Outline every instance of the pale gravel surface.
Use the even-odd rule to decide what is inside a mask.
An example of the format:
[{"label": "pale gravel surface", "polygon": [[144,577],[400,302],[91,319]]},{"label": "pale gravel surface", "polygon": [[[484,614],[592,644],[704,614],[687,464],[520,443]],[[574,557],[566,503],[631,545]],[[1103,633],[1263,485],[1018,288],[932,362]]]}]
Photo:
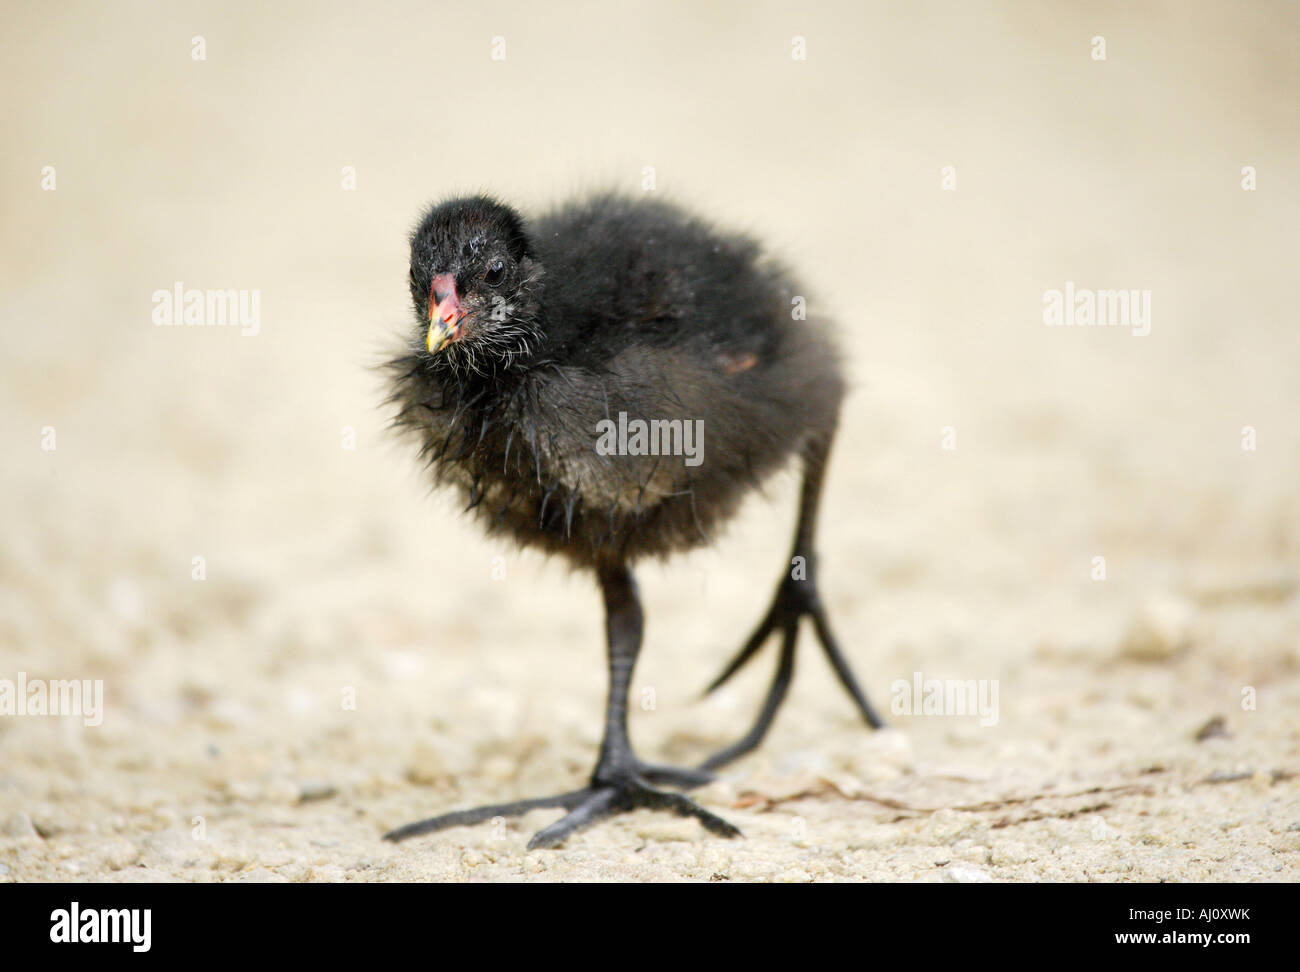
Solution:
[{"label": "pale gravel surface", "polygon": [[[1300,433],[1295,298],[1295,23],[1286,5],[1155,5],[1141,19],[1119,3],[1070,20],[1009,6],[1001,14],[770,6],[753,13],[588,12],[584,26],[523,7],[436,17],[397,7],[348,16],[305,7],[292,15],[93,5],[17,10],[3,39],[3,356],[0,360],[0,678],[103,678],[108,713],[95,730],[57,719],[0,717],[0,881],[776,880],[1295,881],[1300,874]],[[793,694],[765,747],[699,796],[745,830],[742,842],[710,838],[692,822],[643,812],[586,831],[556,853],[523,849],[554,812],[387,846],[384,829],[439,811],[579,786],[597,747],[604,682],[599,600],[587,579],[481,539],[445,499],[430,500],[407,451],[387,441],[372,364],[405,314],[403,233],[420,202],[447,189],[489,187],[531,206],[593,180],[635,184],[649,163],[672,194],[776,241],[817,287],[813,310],[835,309],[856,382],[830,479],[823,547],[826,601],[855,665],[882,706],[895,678],[998,679],[1000,721],[893,715],[889,732],[867,734],[808,643]],[[633,712],[633,738],[648,758],[690,762],[742,733],[756,708],[772,657],[707,702],[697,695],[760,614],[781,569],[795,496],[788,475],[752,503],[715,549],[641,572],[649,630],[636,687],[654,689],[655,709]],[[1044,328],[1040,294],[1067,281],[1153,290],[1152,335]],[[192,286],[261,288],[262,334],[153,328],[149,295],[179,279]],[[451,154],[427,52],[434,31],[466,39],[441,45],[437,75],[459,77],[459,119],[483,119]],[[786,53],[792,33],[810,37],[810,61],[795,66]],[[1149,612],[1155,630],[1145,652],[1126,633]],[[1093,33],[1109,36],[1108,62],[1086,58]],[[488,37],[507,36],[507,62],[488,62]],[[943,164],[958,166],[958,192],[937,190]],[[209,61],[191,63],[188,40],[206,34]],[[358,166],[358,191],[338,191],[343,164]],[[58,166],[57,192],[38,191],[43,164]],[[1259,192],[1237,187],[1244,164],[1258,167]],[[1241,426],[1258,428],[1258,451],[1240,450]],[[57,451],[40,451],[41,427],[57,428]],[[957,428],[957,451],[939,449],[941,427]],[[1227,735],[1195,741],[1216,715]],[[1108,580],[1089,579],[1096,555],[1106,556]],[[357,429],[357,450],[340,448],[342,426]],[[195,555],[207,558],[207,580],[190,580]]]}]

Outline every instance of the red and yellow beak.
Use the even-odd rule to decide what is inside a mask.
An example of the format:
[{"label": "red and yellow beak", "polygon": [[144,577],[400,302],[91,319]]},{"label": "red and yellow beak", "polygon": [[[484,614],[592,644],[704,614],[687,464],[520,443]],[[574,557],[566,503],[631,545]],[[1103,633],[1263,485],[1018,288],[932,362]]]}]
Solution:
[{"label": "red and yellow beak", "polygon": [[430,353],[437,353],[459,338],[462,324],[466,313],[460,301],[454,278],[451,274],[438,274],[432,281],[429,305],[429,325],[426,344]]}]

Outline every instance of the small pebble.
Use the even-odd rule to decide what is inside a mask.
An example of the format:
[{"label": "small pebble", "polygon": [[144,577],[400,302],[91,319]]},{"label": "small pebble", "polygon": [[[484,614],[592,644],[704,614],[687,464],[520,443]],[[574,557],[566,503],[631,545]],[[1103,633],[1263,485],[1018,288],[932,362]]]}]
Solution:
[{"label": "small pebble", "polygon": [[992,878],[988,873],[978,868],[963,864],[950,864],[942,870],[943,881],[951,883],[992,883]]},{"label": "small pebble", "polygon": [[302,803],[331,798],[337,793],[336,788],[331,784],[325,781],[315,780],[300,781],[298,787],[299,799]]},{"label": "small pebble", "polygon": [[13,814],[5,821],[3,832],[5,836],[14,838],[35,837],[39,835],[29,816],[21,811]]},{"label": "small pebble", "polygon": [[1000,841],[992,846],[991,857],[991,862],[996,865],[1018,864],[1027,862],[1036,859],[1033,851],[1024,844],[1013,841]]},{"label": "small pebble", "polygon": [[263,867],[258,867],[240,875],[237,881],[241,883],[290,883],[289,878]]},{"label": "small pebble", "polygon": [[1151,597],[1135,614],[1122,640],[1121,653],[1124,657],[1144,661],[1158,661],[1170,659],[1190,646],[1191,638],[1192,605],[1184,599],[1168,595]]},{"label": "small pebble", "polygon": [[1203,742],[1212,738],[1225,738],[1229,736],[1224,718],[1220,716],[1215,716],[1206,722],[1196,733],[1195,738],[1196,742]]}]

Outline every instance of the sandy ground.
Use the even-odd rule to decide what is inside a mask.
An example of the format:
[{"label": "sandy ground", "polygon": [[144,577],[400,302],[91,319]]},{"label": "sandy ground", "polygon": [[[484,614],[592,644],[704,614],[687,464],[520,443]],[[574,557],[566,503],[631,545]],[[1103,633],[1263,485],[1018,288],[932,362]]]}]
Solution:
[{"label": "sandy ground", "polygon": [[[0,881],[839,880],[1291,881],[1300,876],[1300,408],[1295,310],[1297,14],[1289,4],[1100,4],[1068,17],[1026,5],[596,5],[558,14],[525,4],[329,9],[91,4],[11,7],[3,40],[3,335],[0,369],[0,678],[103,680],[104,720],[0,715]],[[587,578],[482,539],[445,498],[430,497],[407,450],[388,440],[374,364],[406,320],[404,235],[422,202],[450,191],[487,188],[532,209],[590,184],[639,188],[647,165],[662,192],[769,240],[808,277],[813,312],[837,318],[855,382],[831,476],[822,541],[826,601],[870,694],[888,708],[894,681],[923,677],[998,683],[997,725],[958,715],[890,715],[891,730],[868,734],[809,642],[789,701],[765,746],[699,795],[747,836],[723,842],[688,821],[643,812],[603,824],[546,853],[524,847],[554,811],[388,846],[385,829],[439,811],[579,786],[595,757],[604,687],[599,601]],[[744,732],[770,675],[771,655],[706,702],[698,694],[757,619],[784,565],[796,482],[788,475],[752,501],[715,548],[641,573],[648,623],[632,735],[646,757],[688,763]],[[1151,332],[1044,327],[1043,292],[1066,285],[1152,291]],[[151,295],[176,283],[261,291],[260,331],[153,326]],[[807,61],[790,58],[792,36],[807,37]],[[1090,58],[1092,36],[1107,38],[1107,60]],[[356,191],[341,190],[342,166],[356,167]],[[42,166],[55,166],[56,190],[41,191]],[[491,60],[492,36],[506,37],[506,60]],[[1256,167],[1257,190],[1242,191],[1242,167]]]}]

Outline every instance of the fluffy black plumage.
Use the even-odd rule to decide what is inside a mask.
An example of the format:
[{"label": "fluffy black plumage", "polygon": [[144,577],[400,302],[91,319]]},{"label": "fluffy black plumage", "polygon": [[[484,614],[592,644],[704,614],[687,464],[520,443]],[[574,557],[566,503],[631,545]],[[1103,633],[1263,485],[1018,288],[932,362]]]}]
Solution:
[{"label": "fluffy black plumage", "polygon": [[[669,204],[603,195],[553,210],[526,229],[515,211],[486,197],[453,200],[431,207],[412,236],[411,290],[418,323],[408,351],[392,362],[398,424],[416,437],[438,480],[455,484],[491,532],[507,532],[522,544],[542,547],[580,566],[629,561],[705,544],[753,486],[790,459],[808,437],[832,431],[844,387],[828,336],[813,322],[792,319],[792,298],[805,292],[748,237],[723,233]],[[703,463],[688,466],[680,456],[600,456],[595,449],[601,419],[617,422],[621,412],[629,419],[703,421]],[[451,272],[469,310],[463,337],[435,355],[425,348],[432,277]],[[507,264],[501,285],[490,287],[483,275],[496,258]]]},{"label": "fluffy black plumage", "polygon": [[[416,441],[436,480],[456,487],[489,531],[564,556],[574,567],[592,569],[604,595],[610,679],[604,742],[589,786],[562,795],[449,813],[389,833],[393,840],[545,807],[563,807],[568,815],[536,835],[529,847],[559,845],[569,834],[608,815],[643,806],[693,816],[714,833],[734,837],[740,831],[680,793],[656,789],[655,783],[690,788],[710,778],[709,772],[758,746],[790,686],[799,622],[810,618],[828,659],[869,725],[880,724],[833,637],[817,592],[813,539],[825,467],[845,387],[837,356],[823,328],[792,313],[795,297],[807,295],[747,236],[719,231],[674,205],[605,194],[563,206],[529,223],[503,203],[482,196],[444,201],[425,213],[411,239],[410,287],[417,323],[407,349],[390,363],[396,425]],[[631,564],[707,543],[751,489],[797,454],[803,459],[804,483],[793,551],[768,612],[712,688],[742,667],[774,632],[782,636],[777,670],[758,719],[746,736],[693,770],[644,764],[631,749],[626,718],[628,691],[644,625]],[[610,422],[671,430],[648,454],[608,454],[597,447]],[[686,448],[686,425],[702,432],[702,454]]]}]

